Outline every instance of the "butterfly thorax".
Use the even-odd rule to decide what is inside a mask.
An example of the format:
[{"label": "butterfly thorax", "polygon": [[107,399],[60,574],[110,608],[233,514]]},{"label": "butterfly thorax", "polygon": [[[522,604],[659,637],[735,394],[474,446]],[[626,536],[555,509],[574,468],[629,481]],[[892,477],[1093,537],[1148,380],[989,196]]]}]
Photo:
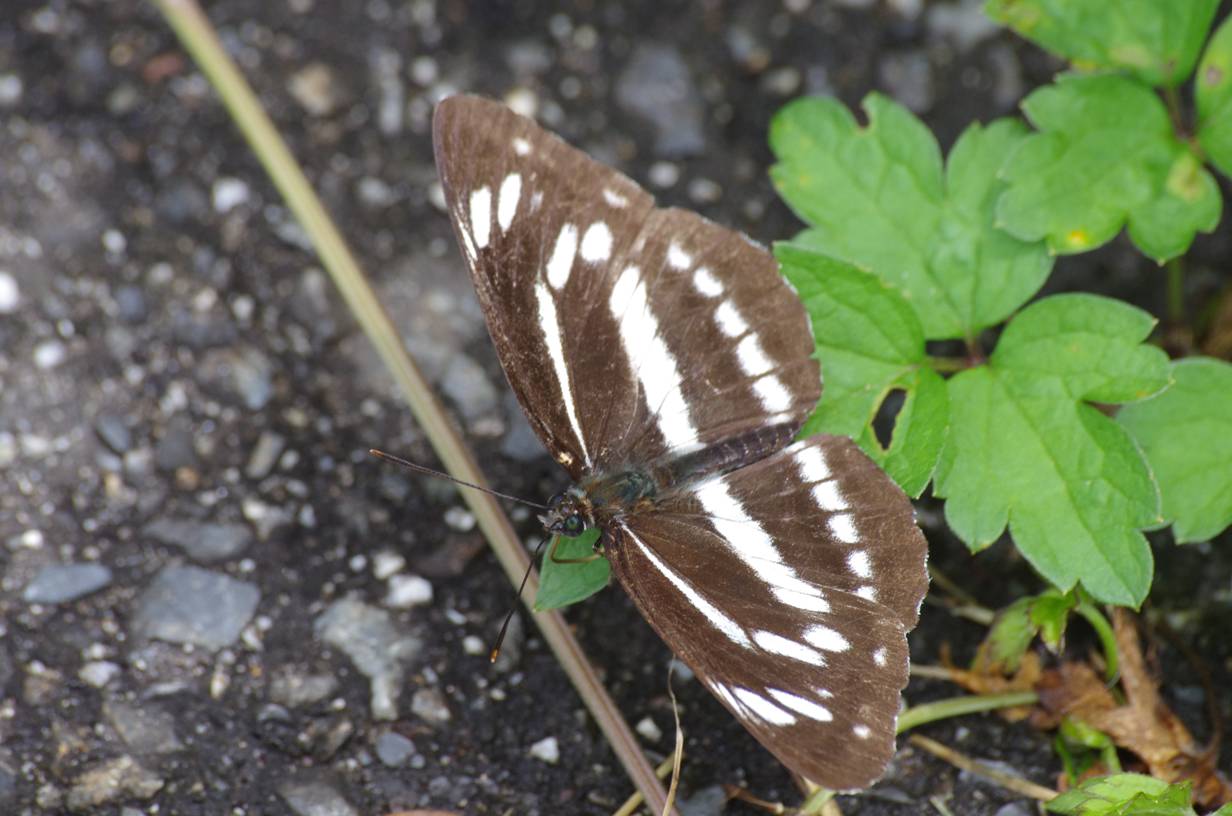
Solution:
[{"label": "butterfly thorax", "polygon": [[795,425],[777,424],[755,429],[718,443],[668,457],[644,469],[632,468],[609,473],[595,473],[549,499],[547,513],[539,517],[548,533],[575,536],[594,526],[603,526],[612,519],[624,515],[652,511],[658,500],[708,477],[729,472],[757,461],[777,451],[793,437]]}]

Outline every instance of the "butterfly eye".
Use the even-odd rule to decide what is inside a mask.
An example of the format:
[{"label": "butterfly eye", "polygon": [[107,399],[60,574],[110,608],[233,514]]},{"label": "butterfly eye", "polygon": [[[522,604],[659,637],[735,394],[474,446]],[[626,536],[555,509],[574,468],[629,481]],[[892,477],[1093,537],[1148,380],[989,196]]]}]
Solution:
[{"label": "butterfly eye", "polygon": [[571,515],[565,519],[564,525],[566,534],[572,537],[578,535],[584,531],[582,522],[579,516],[575,515]]}]

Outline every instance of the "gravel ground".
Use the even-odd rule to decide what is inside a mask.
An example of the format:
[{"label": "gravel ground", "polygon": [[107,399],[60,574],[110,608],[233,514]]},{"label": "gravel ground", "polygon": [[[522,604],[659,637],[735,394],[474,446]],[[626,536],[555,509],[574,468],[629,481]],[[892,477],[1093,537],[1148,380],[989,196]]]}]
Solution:
[{"label": "gravel ground", "polygon": [[[0,23],[0,812],[345,816],[433,806],[467,814],[610,814],[631,788],[547,650],[520,613],[501,661],[491,669],[484,655],[513,594],[451,486],[398,473],[364,455],[375,444],[427,463],[433,457],[289,216],[210,91],[151,7],[133,0],[6,1]],[[1056,65],[982,19],[976,2],[871,1],[573,4],[292,0],[262,3],[209,2],[208,12],[353,245],[413,351],[450,406],[497,488],[540,499],[563,485],[507,393],[440,203],[428,136],[432,101],[456,89],[501,96],[652,188],[663,202],[690,207],[768,242],[798,228],[766,181],[768,116],[789,98],[807,92],[836,94],[851,104],[876,87],[920,113],[948,146],[970,119],[1003,116]],[[666,651],[617,589],[569,612],[579,636],[652,756],[672,746]],[[677,680],[688,738],[683,793],[691,816],[720,813],[723,784],[746,784],[760,798],[794,800],[790,778],[695,682]],[[1228,710],[1229,558],[1218,548],[1161,544],[1159,608],[1211,664]],[[936,796],[956,814],[1032,814],[1033,805],[904,746],[887,779],[867,797],[842,799],[845,813],[925,813]],[[931,737],[1049,785],[1059,768],[1045,735],[985,717],[924,729]],[[1003,544],[972,560],[944,533],[936,506],[923,505],[935,561],[993,607],[1039,586]],[[1155,307],[1160,287],[1149,264],[1121,245],[1059,266],[1053,288],[1094,287]],[[911,644],[917,661],[937,663],[944,644],[967,660],[981,631],[930,606]],[[1186,666],[1171,661],[1173,702],[1200,723],[1205,697]],[[1199,258],[1228,258],[1227,232],[1199,243]],[[911,703],[954,693],[941,685],[912,682]],[[1220,283],[1200,265],[1194,297]],[[528,539],[535,522],[514,513]]]}]

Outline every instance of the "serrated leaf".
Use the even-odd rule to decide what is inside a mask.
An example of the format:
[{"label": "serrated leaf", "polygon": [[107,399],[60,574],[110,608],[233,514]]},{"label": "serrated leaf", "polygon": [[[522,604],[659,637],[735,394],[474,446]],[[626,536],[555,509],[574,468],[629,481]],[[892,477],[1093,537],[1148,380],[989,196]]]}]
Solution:
[{"label": "serrated leaf", "polygon": [[1152,553],[1139,529],[1159,523],[1159,499],[1153,479],[1136,444],[1125,431],[1087,401],[1124,402],[1140,398],[1168,385],[1168,360],[1161,350],[1140,344],[1155,323],[1148,314],[1121,302],[1094,295],[1050,296],[1031,305],[1009,323],[987,365],[962,372],[949,380],[951,427],[935,478],[935,494],[946,499],[946,516],[952,529],[976,552],[996,540],[1008,526],[1019,551],[1045,578],[1064,591],[1081,582],[1097,600],[1136,607],[1150,588]]},{"label": "serrated leaf", "polygon": [[1227,176],[1232,177],[1232,17],[1225,19],[1209,42],[1195,77],[1195,98],[1198,115],[1198,140],[1211,162]]},{"label": "serrated leaf", "polygon": [[1164,519],[1172,522],[1176,540],[1183,543],[1210,539],[1232,524],[1232,364],[1209,358],[1191,358],[1176,362],[1172,369],[1174,385],[1152,399],[1122,408],[1117,419],[1140,444],[1159,484]]},{"label": "serrated leaf", "polygon": [[[923,332],[912,308],[899,294],[876,278],[838,260],[786,243],[774,247],[785,276],[794,286],[810,315],[824,382],[822,398],[814,414],[806,421],[801,435],[824,432],[850,436],[911,496],[918,496],[931,478],[945,437],[949,411],[944,381],[928,367]],[[895,389],[905,392],[905,402],[897,415],[889,448],[883,448],[871,427],[882,401]]]},{"label": "serrated leaf", "polygon": [[1190,783],[1169,784],[1153,777],[1137,774],[1118,774],[1086,780],[1077,788],[1066,792],[1047,803],[1046,808],[1049,812],[1077,816],[1193,816],[1194,812],[1190,804]]},{"label": "serrated leaf", "polygon": [[1222,203],[1216,182],[1187,144],[1177,138],[1163,103],[1151,89],[1126,77],[1111,75],[1090,76],[1068,75],[1028,96],[1022,107],[1039,132],[1026,138],[1001,172],[1009,186],[997,203],[998,222],[1013,235],[1028,241],[1044,239],[1055,253],[1067,254],[1085,251],[1104,244],[1126,226],[1131,239],[1146,254],[1161,263],[1186,251],[1196,232],[1210,232],[1219,222]]},{"label": "serrated leaf", "polygon": [[798,235],[795,243],[851,263],[893,285],[911,304],[928,338],[972,338],[985,328],[1001,321],[1034,294],[1046,279],[1052,263],[1041,243],[1021,241],[994,227],[993,206],[1002,186],[995,175],[1009,153],[1025,138],[1025,129],[1015,120],[1000,120],[988,126],[970,125],[956,144],[944,169],[938,144],[927,128],[904,107],[876,93],[862,102],[870,123],[862,129],[845,105],[833,99],[814,98],[798,100],[779,110],[771,124],[770,143],[778,161],[770,173],[781,196],[811,228]]},{"label": "serrated leaf", "polygon": [[1066,0],[990,0],[984,8],[991,18],[1012,28],[1021,35],[1084,69],[1124,69],[1151,85],[1176,86],[1189,75],[1218,6],[1218,0]]},{"label": "serrated leaf", "polygon": [[594,546],[600,535],[599,529],[592,529],[575,538],[560,537],[557,545],[549,544],[541,565],[539,589],[534,602],[534,611],[539,612],[559,608],[581,601],[602,589],[608,584],[610,576],[610,563],[602,557],[583,563],[560,563],[552,558],[554,545],[556,559],[582,559],[592,555]]}]

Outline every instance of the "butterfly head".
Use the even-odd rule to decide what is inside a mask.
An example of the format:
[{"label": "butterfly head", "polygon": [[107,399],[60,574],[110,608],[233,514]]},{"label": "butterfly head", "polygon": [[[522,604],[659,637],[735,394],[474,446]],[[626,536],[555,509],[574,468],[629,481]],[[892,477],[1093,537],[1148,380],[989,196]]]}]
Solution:
[{"label": "butterfly head", "polygon": [[583,493],[575,487],[554,495],[549,501],[547,512],[538,516],[548,533],[572,537],[577,536],[594,525],[591,503]]}]

